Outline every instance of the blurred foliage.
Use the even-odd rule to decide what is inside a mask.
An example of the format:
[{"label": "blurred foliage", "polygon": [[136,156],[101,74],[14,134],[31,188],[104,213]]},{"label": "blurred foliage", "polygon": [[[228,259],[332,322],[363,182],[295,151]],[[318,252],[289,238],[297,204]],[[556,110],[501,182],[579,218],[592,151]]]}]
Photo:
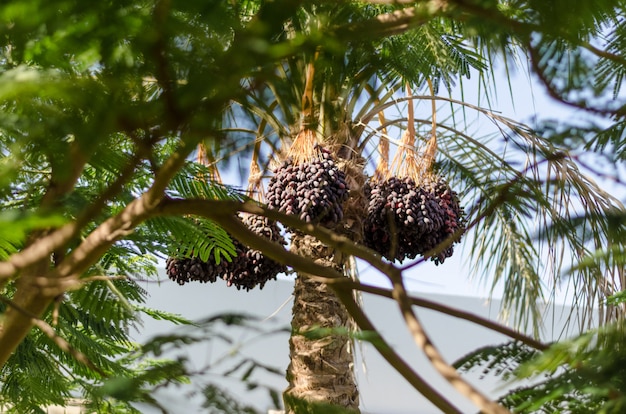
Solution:
[{"label": "blurred foliage", "polygon": [[[119,372],[91,388],[92,396],[87,406],[100,412],[139,412],[138,403],[154,407],[162,411],[167,411],[155,396],[155,391],[166,387],[179,390],[181,385],[189,384],[184,390],[184,394],[201,396],[201,406],[208,412],[218,414],[257,413],[254,408],[242,405],[230,394],[226,379],[231,379],[242,383],[247,390],[265,388],[275,407],[280,407],[279,391],[258,383],[258,378],[253,374],[256,369],[274,375],[283,376],[280,371],[246,355],[246,346],[262,335],[272,334],[272,331],[266,331],[256,328],[257,319],[249,315],[223,313],[192,323],[186,323],[170,333],[153,337],[121,359],[123,366],[132,367],[133,371]],[[200,343],[215,346],[219,343],[229,344],[225,355],[217,357],[206,366],[199,368],[190,368],[197,365],[179,354],[179,351],[191,345]],[[245,341],[241,341],[240,334],[244,331],[254,331],[259,335],[250,337]],[[228,334],[223,330],[224,326],[230,327]],[[212,378],[211,382],[205,384],[207,378]]]},{"label": "blurred foliage", "polygon": [[501,378],[506,383],[509,390],[498,400],[515,413],[560,413],[564,412],[579,413],[622,413],[626,405],[626,374],[624,370],[626,359],[626,353],[623,345],[626,338],[623,322],[606,325],[599,329],[589,330],[581,335],[554,343],[545,352],[539,352],[513,342],[502,345],[480,349],[457,361],[455,365],[465,372],[471,372],[479,369],[483,377],[488,375]]}]

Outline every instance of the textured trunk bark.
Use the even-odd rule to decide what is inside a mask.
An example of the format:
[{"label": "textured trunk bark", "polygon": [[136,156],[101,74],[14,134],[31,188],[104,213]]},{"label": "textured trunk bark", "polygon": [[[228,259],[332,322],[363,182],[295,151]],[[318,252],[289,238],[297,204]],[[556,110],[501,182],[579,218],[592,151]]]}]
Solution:
[{"label": "textured trunk bark", "polygon": [[[303,412],[323,412],[321,407],[315,409],[310,403],[329,404],[353,410],[358,413],[359,398],[353,370],[354,358],[351,339],[346,333],[350,328],[350,317],[343,306],[328,286],[310,279],[304,275],[298,275],[295,283],[292,325],[292,334],[290,340],[290,354],[291,360],[287,372],[289,385],[284,395],[287,412],[299,414]],[[332,266],[342,271],[341,263],[336,263],[333,251],[310,236],[293,235],[291,250],[295,253],[312,259],[325,266]],[[320,338],[308,338],[300,333],[314,327],[331,329],[329,333]]]},{"label": "textured trunk bark", "polygon": [[[288,387],[283,394],[287,413],[325,413],[330,412],[322,406],[328,404],[344,408],[355,413],[359,413],[359,396],[354,373],[354,355],[353,342],[347,334],[351,329],[351,318],[339,300],[327,285],[313,281],[305,275],[299,274],[295,281],[292,317],[292,334],[290,340],[290,362],[287,372]],[[360,159],[347,160],[350,156],[340,156],[341,160],[339,166],[346,174],[346,180],[352,194],[344,206],[344,218],[335,231],[345,235],[355,242],[362,240],[362,219],[365,211],[366,201],[361,190],[365,180],[363,171],[364,161]],[[291,252],[309,258],[322,265],[333,267],[340,272],[344,271],[349,258],[321,243],[313,237],[294,233],[291,242]],[[328,335],[314,339],[308,338],[301,334],[312,327],[329,328]]]}]

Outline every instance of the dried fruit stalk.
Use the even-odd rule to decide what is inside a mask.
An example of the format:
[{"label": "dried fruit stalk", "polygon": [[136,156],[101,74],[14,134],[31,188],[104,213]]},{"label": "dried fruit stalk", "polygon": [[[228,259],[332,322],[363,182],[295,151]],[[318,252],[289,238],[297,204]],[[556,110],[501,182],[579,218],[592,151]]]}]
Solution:
[{"label": "dried fruit stalk", "polygon": [[387,133],[385,115],[384,117],[384,112],[380,111],[378,115],[380,126],[381,124],[381,136],[379,140],[378,146],[379,158],[376,169],[374,173],[373,180],[377,181],[381,181],[387,178],[389,174],[389,141]]},{"label": "dried fruit stalk", "polygon": [[[314,157],[317,143],[317,139],[315,131],[311,127],[314,121],[313,100],[313,83],[315,71],[314,61],[307,64],[306,76],[304,92],[302,98],[302,112],[300,129],[289,150],[287,156],[291,159],[293,163],[297,165],[310,160]],[[315,59],[318,56],[316,52]]]},{"label": "dried fruit stalk", "polygon": [[429,79],[427,80],[432,99],[431,100],[431,137],[427,143],[420,159],[420,164],[419,168],[422,174],[422,175],[432,173],[433,166],[437,149],[437,138],[436,129],[437,125],[436,116],[436,102],[434,98],[434,90],[432,81]]},{"label": "dried fruit stalk", "polygon": [[297,215],[303,221],[321,224],[332,228],[343,219],[343,210],[342,205],[348,196],[348,189],[345,179],[345,174],[337,166],[332,153],[318,144],[315,131],[311,127],[313,120],[313,92],[314,62],[310,62],[307,67],[305,86],[302,101],[302,118],[299,132],[287,153],[287,160],[277,169],[268,186],[267,203],[270,208],[276,209],[287,214]]},{"label": "dried fruit stalk", "polygon": [[[408,100],[408,121],[407,128],[404,132],[400,141],[400,144],[392,161],[390,170],[387,177],[408,178],[412,179],[417,183],[420,183],[423,171],[421,169],[421,161],[415,147],[416,137],[414,122],[414,110],[412,100]],[[412,97],[410,86],[406,84],[406,93],[408,98]]]}]

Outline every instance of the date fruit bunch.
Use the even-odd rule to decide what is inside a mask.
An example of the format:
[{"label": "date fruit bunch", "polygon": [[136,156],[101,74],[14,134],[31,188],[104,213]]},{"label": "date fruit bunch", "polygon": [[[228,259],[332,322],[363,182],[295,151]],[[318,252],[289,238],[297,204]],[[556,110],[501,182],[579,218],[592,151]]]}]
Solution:
[{"label": "date fruit bunch", "polygon": [[268,185],[266,196],[266,200],[268,207],[290,215],[295,215],[304,221],[331,227],[340,222],[343,217],[343,203],[348,199],[348,190],[344,172],[338,168],[331,152],[317,144],[312,156],[305,161],[297,163],[290,159],[284,162],[275,172]]},{"label": "date fruit bunch", "polygon": [[[408,177],[400,178],[393,176],[383,181],[371,181],[367,183],[364,190],[368,201],[367,214],[364,231],[364,244],[390,260],[401,262],[406,259],[413,259],[436,248],[451,235],[464,226],[464,214],[456,194],[442,177],[422,179],[418,185],[413,178]],[[437,265],[453,254],[452,244],[429,256]]]}]

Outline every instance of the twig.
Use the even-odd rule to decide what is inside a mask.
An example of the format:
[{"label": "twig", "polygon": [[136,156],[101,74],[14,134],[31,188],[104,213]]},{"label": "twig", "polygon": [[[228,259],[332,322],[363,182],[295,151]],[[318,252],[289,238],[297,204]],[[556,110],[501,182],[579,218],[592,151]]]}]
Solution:
[{"label": "twig", "polygon": [[[293,220],[304,232],[319,238],[322,241],[337,249],[364,259],[384,272],[394,284],[393,294],[402,310],[408,325],[417,343],[421,345],[434,367],[460,392],[488,413],[505,413],[509,411],[488,399],[461,378],[456,370],[444,361],[422,328],[411,308],[411,303],[402,284],[401,270],[383,261],[369,250],[351,242],[348,238],[334,234],[330,230],[308,224],[303,224],[297,219],[247,203],[237,205],[230,202],[219,202],[204,200],[164,200],[160,209],[161,214],[180,214],[184,211],[215,219],[234,237],[253,248],[263,250],[266,255],[276,261],[287,264],[304,273],[321,276],[336,293],[350,314],[362,330],[375,330],[353,298],[351,285],[352,280],[331,268],[319,265],[308,259],[287,251],[282,246],[272,243],[248,230],[232,213],[235,208],[255,214],[262,214],[274,219],[280,220],[279,216],[290,225]],[[412,376],[411,383],[435,403],[447,407],[445,412],[454,412],[455,408],[432,392],[419,376]],[[377,348],[385,358],[390,357],[395,360],[394,364],[406,365],[403,361],[394,359],[385,345]],[[207,208],[206,202],[214,204],[221,203],[223,207],[228,203],[232,206],[229,215],[223,215],[230,209]]]},{"label": "twig", "polygon": [[417,6],[405,8],[388,13],[381,14],[371,19],[364,21],[352,23],[335,28],[335,33],[338,38],[351,37],[366,38],[376,38],[400,34],[418,26],[422,25],[449,10],[446,1],[436,0],[421,1]]},{"label": "twig", "polygon": [[583,102],[573,102],[565,98],[556,88],[553,84],[550,79],[547,78],[539,64],[540,59],[534,47],[528,42],[527,47],[529,53],[530,61],[535,74],[544,86],[550,97],[565,105],[590,112],[598,115],[623,117],[625,114],[624,106],[617,110],[595,108],[589,106]]},{"label": "twig", "polygon": [[444,413],[449,414],[462,412],[457,408],[416,372],[399,356],[381,336],[355,300],[352,289],[344,285],[329,285],[333,290],[357,325],[361,330],[375,335],[371,342],[384,359],[414,387],[418,391]]},{"label": "twig", "polygon": [[[157,172],[151,187],[139,197],[132,201],[118,214],[107,219],[86,237],[81,244],[56,267],[48,272],[42,269],[41,273],[50,278],[78,277],[86,269],[100,258],[116,240],[131,233],[136,226],[145,220],[158,205],[169,182],[185,162],[188,155],[195,147],[189,142],[182,140],[180,147],[168,158]],[[0,263],[0,278],[10,278],[17,270],[37,263],[73,238],[81,228],[77,222],[72,222],[41,239],[19,253],[12,256],[9,261]],[[11,354],[31,328],[21,313],[7,311],[0,335],[0,366],[4,365]],[[42,315],[55,296],[47,296],[29,280],[23,278],[14,297],[15,302],[35,315]]]},{"label": "twig", "polygon": [[64,245],[77,235],[82,227],[98,214],[106,203],[109,200],[121,191],[124,184],[128,181],[143,158],[149,153],[149,147],[139,147],[134,155],[120,173],[114,182],[89,206],[85,210],[76,220],[65,225],[36,240],[33,244],[12,255],[8,260],[0,263],[0,279],[10,278],[19,270],[31,265],[44,258],[48,257],[51,253]]},{"label": "twig", "polygon": [[177,104],[177,99],[174,94],[173,87],[175,83],[172,78],[166,51],[167,43],[165,32],[167,29],[167,21],[171,7],[171,0],[161,0],[156,3],[153,15],[155,27],[157,34],[153,43],[152,52],[154,60],[156,64],[156,78],[159,85],[163,92],[164,103],[167,109],[166,114],[170,119],[175,126],[183,122],[184,116]]}]

